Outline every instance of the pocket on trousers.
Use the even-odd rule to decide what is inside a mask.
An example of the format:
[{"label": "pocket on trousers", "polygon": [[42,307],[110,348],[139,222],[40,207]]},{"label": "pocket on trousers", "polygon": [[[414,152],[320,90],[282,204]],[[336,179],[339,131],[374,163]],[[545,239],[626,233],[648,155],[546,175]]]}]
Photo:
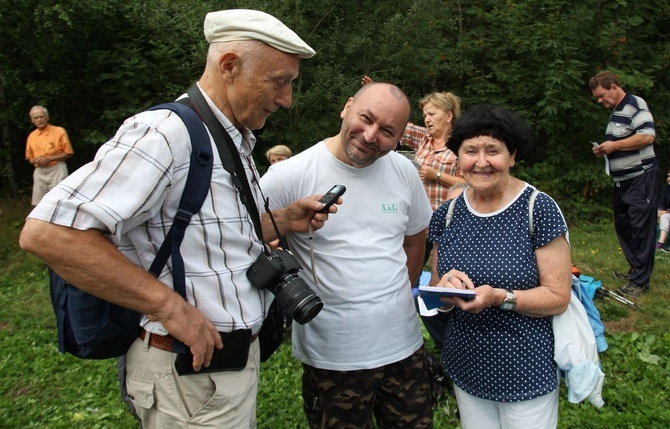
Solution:
[{"label": "pocket on trousers", "polygon": [[155,397],[154,382],[152,381],[139,380],[127,378],[126,381],[128,396],[135,406],[147,409],[152,408],[155,402]]}]

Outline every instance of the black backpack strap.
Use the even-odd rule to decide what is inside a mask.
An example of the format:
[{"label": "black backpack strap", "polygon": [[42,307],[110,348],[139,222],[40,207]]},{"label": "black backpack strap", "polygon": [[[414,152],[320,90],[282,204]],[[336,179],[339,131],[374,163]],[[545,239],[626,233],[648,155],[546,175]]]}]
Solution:
[{"label": "black backpack strap", "polygon": [[186,182],[177,213],[170,229],[149,270],[157,278],[171,255],[172,260],[174,289],[186,300],[185,273],[183,259],[180,253],[180,246],[185,234],[185,230],[194,214],[199,211],[206,197],[209,192],[213,165],[213,155],[209,135],[203,123],[195,112],[184,104],[173,102],[155,106],[147,110],[156,110],[165,109],[170,110],[179,115],[187,127],[192,145],[191,160]]},{"label": "black backpack strap", "polygon": [[194,84],[187,92],[190,100],[194,108],[198,115],[206,125],[211,134],[218,150],[224,169],[230,174],[241,201],[245,206],[250,216],[259,239],[264,242],[260,217],[242,162],[240,155],[232,139],[219,120],[215,117],[208,104],[198,87]]}]

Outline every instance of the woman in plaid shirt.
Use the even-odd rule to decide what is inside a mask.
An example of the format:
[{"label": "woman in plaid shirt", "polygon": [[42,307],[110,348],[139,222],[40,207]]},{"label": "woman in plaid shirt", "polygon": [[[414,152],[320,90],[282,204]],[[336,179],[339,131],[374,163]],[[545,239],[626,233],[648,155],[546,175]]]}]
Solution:
[{"label": "woman in plaid shirt", "polygon": [[[453,122],[461,115],[460,98],[451,92],[435,92],[425,96],[420,100],[419,105],[423,113],[425,128],[408,122],[399,144],[414,149],[415,153],[415,161],[419,165],[418,170],[432,208],[434,211],[447,200],[449,190],[453,185],[464,183],[457,161],[456,155],[446,147],[446,143],[450,136]],[[429,259],[433,244],[428,240],[424,258],[424,265]],[[373,81],[369,76],[363,76],[362,85]]]},{"label": "woman in plaid shirt", "polygon": [[[420,100],[419,105],[423,113],[425,128],[408,122],[399,144],[411,148],[415,151],[415,160],[419,165],[419,174],[422,180],[432,207],[433,211],[446,201],[449,188],[464,181],[458,167],[456,155],[446,147],[446,142],[451,134],[452,124],[461,114],[460,104],[461,98],[450,92],[435,92],[425,96]],[[373,81],[369,76],[363,76],[362,85]]]},{"label": "woman in plaid shirt", "polygon": [[446,201],[449,188],[458,183],[463,183],[463,179],[457,164],[457,156],[446,147],[446,142],[451,134],[452,124],[460,115],[460,98],[450,92],[437,92],[426,95],[420,100],[419,105],[423,113],[425,127],[408,123],[403,136],[399,144],[415,149],[415,161],[420,165],[419,173],[434,211]]}]

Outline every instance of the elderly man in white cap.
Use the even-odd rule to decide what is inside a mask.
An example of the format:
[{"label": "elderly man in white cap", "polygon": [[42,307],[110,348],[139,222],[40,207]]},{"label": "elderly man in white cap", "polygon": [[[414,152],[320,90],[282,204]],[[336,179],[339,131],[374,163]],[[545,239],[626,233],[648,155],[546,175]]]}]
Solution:
[{"label": "elderly man in white cap", "polygon": [[[126,120],[114,137],[101,148],[93,162],[79,169],[57,187],[29,215],[20,239],[21,247],[45,260],[51,268],[82,290],[143,314],[140,335],[127,352],[127,390],[144,428],[177,428],[190,427],[245,428],[256,427],[255,413],[259,366],[258,334],[273,295],[252,285],[246,272],[266,248],[255,229],[253,216],[239,197],[230,174],[224,169],[213,138],[214,166],[208,194],[201,209],[191,221],[180,249],[184,260],[187,301],[174,291],[170,262],[158,279],[146,272],[174,219],[189,168],[191,146],[185,124],[169,110],[144,111]],[[203,30],[210,44],[205,71],[193,89],[214,117],[233,141],[257,205],[261,199],[252,155],[255,139],[251,131],[263,126],[267,117],[279,107],[290,107],[292,100],[292,82],[298,75],[300,58],[309,58],[316,53],[299,36],[270,14],[251,10],[227,10],[207,14]],[[272,212],[280,234],[321,228],[328,217],[317,195],[304,197]],[[231,370],[212,358],[213,352],[235,342],[232,331],[245,333],[244,369]],[[175,369],[175,345],[181,341],[192,354],[191,375],[180,375]],[[270,242],[278,237],[266,212],[259,221],[263,238]]]}]

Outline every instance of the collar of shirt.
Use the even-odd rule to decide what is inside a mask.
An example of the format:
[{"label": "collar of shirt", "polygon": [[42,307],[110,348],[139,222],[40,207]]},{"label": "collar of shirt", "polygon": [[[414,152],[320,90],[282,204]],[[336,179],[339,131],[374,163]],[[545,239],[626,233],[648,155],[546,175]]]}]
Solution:
[{"label": "collar of shirt", "polygon": [[50,126],[51,128],[50,124],[47,124],[44,129],[41,129],[37,128],[36,130],[40,136],[49,134]]},{"label": "collar of shirt", "polygon": [[203,95],[206,101],[217,119],[221,122],[225,129],[233,140],[240,154],[244,156],[250,155],[256,143],[255,137],[251,131],[247,129],[244,130],[244,136],[220,110],[198,84],[198,88]]}]

